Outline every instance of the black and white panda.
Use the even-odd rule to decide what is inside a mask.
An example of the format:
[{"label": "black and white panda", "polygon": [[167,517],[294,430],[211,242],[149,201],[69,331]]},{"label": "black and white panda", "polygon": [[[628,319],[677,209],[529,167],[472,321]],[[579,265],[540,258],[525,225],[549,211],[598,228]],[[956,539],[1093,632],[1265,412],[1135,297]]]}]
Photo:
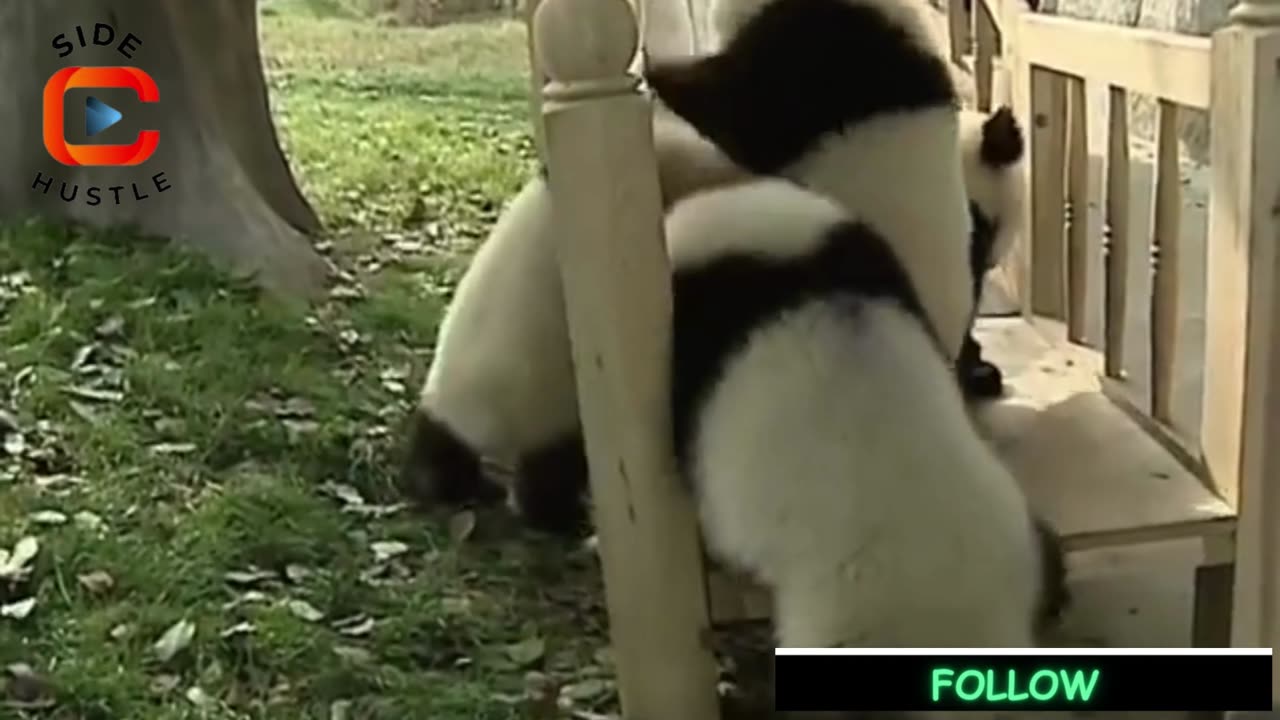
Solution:
[{"label": "black and white panda", "polygon": [[959,101],[948,62],[932,38],[924,13],[931,12],[920,0],[715,0],[708,9],[721,45],[715,52],[693,59],[653,63],[645,78],[657,98],[725,152],[734,162],[759,176],[780,176],[827,195],[894,241],[894,248],[915,284],[948,358],[956,358],[970,326],[973,298],[969,256],[971,223],[960,154]]},{"label": "black and white panda", "polygon": [[[544,176],[531,179],[509,203],[461,279],[439,329],[434,356],[413,417],[402,480],[406,493],[425,502],[465,503],[498,501],[507,491],[482,471],[482,456],[515,468],[524,485],[540,488],[537,494],[516,498],[531,524],[547,529],[580,527],[585,520],[582,503],[558,503],[561,495],[579,496],[586,485],[586,466],[580,438],[576,392],[559,272],[556,260],[550,193]],[[698,133],[660,106],[654,116],[655,145],[664,205],[699,189],[733,182],[748,176]]]},{"label": "black and white panda", "polygon": [[1061,558],[1052,533],[1035,519],[1017,482],[977,433],[912,282],[891,241],[831,200],[782,180],[764,179],[693,195],[674,206],[665,223],[674,276],[672,404],[676,453],[682,475],[695,489],[704,537],[715,554],[773,589],[778,642],[787,647],[1031,647],[1041,620],[1058,613],[1064,595]]},{"label": "black and white panda", "polygon": [[[980,301],[984,276],[1001,261],[1012,245],[1025,216],[1025,141],[1020,125],[1007,105],[989,114],[971,110],[961,111],[961,145],[965,179],[973,226],[970,254],[975,308]],[[966,337],[956,364],[958,378],[967,396],[973,399],[995,398],[1003,393],[1003,380],[999,369],[982,358],[980,346],[971,331]]]}]

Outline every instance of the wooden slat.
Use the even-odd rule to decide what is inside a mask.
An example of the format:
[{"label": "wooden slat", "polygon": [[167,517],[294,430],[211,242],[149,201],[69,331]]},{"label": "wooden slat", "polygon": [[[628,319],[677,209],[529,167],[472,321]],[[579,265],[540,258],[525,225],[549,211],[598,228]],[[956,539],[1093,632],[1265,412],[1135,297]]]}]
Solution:
[{"label": "wooden slat", "polygon": [[947,11],[951,58],[953,62],[958,62],[971,52],[971,19],[970,12],[965,9],[962,0],[947,0]]},{"label": "wooden slat", "polygon": [[984,112],[988,112],[993,108],[994,58],[999,55],[1001,38],[990,8],[984,0],[975,0],[975,55],[974,68],[977,108]]},{"label": "wooden slat", "polygon": [[1153,289],[1151,304],[1151,387],[1152,416],[1158,421],[1171,425],[1178,359],[1180,318],[1181,268],[1181,186],[1178,141],[1178,112],[1175,104],[1161,99],[1159,106],[1155,200],[1152,247]]},{"label": "wooden slat", "polygon": [[1032,116],[1031,159],[1031,210],[1032,220],[1031,251],[1031,306],[1034,313],[1058,319],[1065,318],[1065,240],[1064,207],[1065,198],[1066,78],[1056,73],[1032,66],[1031,71],[1031,112]]},{"label": "wooden slat", "polygon": [[1126,90],[1112,86],[1109,93],[1109,112],[1106,213],[1107,227],[1105,250],[1105,372],[1108,377],[1124,379],[1125,345],[1130,272],[1129,251],[1130,217],[1129,211],[1130,173],[1128,117],[1128,99]]},{"label": "wooden slat", "polygon": [[1210,39],[1159,31],[1121,27],[1095,22],[1024,12],[1019,17],[1019,45],[1024,58],[1031,63],[1072,75],[1101,79],[1126,89],[1168,99],[1179,104],[1206,110],[1209,105]]},{"label": "wooden slat", "polygon": [[1082,78],[1067,78],[1069,115],[1068,121],[1067,162],[1068,169],[1067,194],[1070,216],[1068,228],[1067,277],[1068,306],[1067,311],[1068,335],[1072,342],[1084,343],[1087,339],[1088,302],[1092,284],[1089,273],[1090,259],[1090,213],[1089,172],[1090,168],[1085,83]]}]

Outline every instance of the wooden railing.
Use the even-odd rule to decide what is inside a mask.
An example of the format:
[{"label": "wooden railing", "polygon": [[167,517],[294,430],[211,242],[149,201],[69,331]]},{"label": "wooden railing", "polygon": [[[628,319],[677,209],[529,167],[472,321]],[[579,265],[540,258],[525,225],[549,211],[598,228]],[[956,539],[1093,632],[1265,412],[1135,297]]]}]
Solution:
[{"label": "wooden railing", "polygon": [[[1002,283],[1034,322],[1056,334],[1059,342],[1095,349],[1107,394],[1135,415],[1170,451],[1185,459],[1239,514],[1234,634],[1237,645],[1275,645],[1280,629],[1280,279],[1280,0],[1245,2],[1232,11],[1229,25],[1207,38],[1113,26],[1028,12],[1022,0],[973,0],[972,61],[979,107],[1009,103],[1030,128],[1031,161],[1028,221],[1020,243],[1002,269]],[[1203,256],[1188,254],[1179,145],[1179,117],[1185,107],[1208,112],[1211,130],[1208,232]],[[1154,186],[1149,238],[1136,234],[1134,183],[1129,111],[1133,92],[1155,98]],[[1190,428],[1175,423],[1176,380],[1203,363],[1202,406]],[[1191,305],[1203,303],[1204,342],[1192,345],[1184,335]],[[961,7],[950,8],[951,31],[969,37],[969,20]],[[1190,294],[1186,278],[1202,271],[1205,277],[1203,299]],[[953,59],[970,45],[966,39],[952,40]],[[1145,324],[1136,310],[1134,302],[1150,303]],[[1106,112],[1091,112],[1090,101],[1103,100]],[[1101,331],[1090,314],[1100,306]],[[1150,291],[1138,292],[1149,278]]]}]

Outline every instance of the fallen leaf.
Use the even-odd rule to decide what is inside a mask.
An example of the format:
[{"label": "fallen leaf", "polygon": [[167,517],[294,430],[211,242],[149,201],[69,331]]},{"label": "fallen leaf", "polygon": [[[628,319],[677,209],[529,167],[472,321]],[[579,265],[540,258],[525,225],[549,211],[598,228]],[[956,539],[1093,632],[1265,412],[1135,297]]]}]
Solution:
[{"label": "fallen leaf", "polygon": [[187,700],[198,707],[203,709],[209,707],[214,704],[214,699],[207,694],[203,689],[198,686],[192,686],[184,694]]},{"label": "fallen leaf", "polygon": [[221,639],[225,639],[239,635],[249,634],[257,631],[255,626],[252,622],[242,621],[223,630],[220,634]]},{"label": "fallen leaf", "polygon": [[2,705],[21,710],[36,710],[51,707],[55,704],[51,684],[39,675],[27,663],[14,663],[7,666],[5,672],[7,678],[3,686]]},{"label": "fallen leaf", "polygon": [[179,676],[171,674],[161,674],[152,678],[149,684],[149,689],[152,694],[159,695],[165,695],[177,688],[181,681]]},{"label": "fallen leaf", "polygon": [[125,639],[133,634],[133,626],[127,623],[123,623],[115,626],[109,631],[109,635],[112,639],[119,640]]},{"label": "fallen leaf", "polygon": [[0,617],[5,617],[17,620],[25,619],[33,611],[36,604],[36,598],[34,596],[9,604],[0,605]]},{"label": "fallen leaf", "polygon": [[324,618],[325,614],[320,610],[304,600],[293,599],[288,601],[287,606],[290,612],[297,617],[308,622],[317,622]]},{"label": "fallen leaf", "polygon": [[455,514],[450,518],[449,525],[449,534],[454,543],[462,543],[473,533],[476,525],[476,516],[473,510],[464,510]]},{"label": "fallen leaf", "polygon": [[197,446],[193,443],[158,443],[150,446],[149,451],[157,455],[172,455],[189,454],[197,450]]},{"label": "fallen leaf", "polygon": [[330,706],[329,720],[348,720],[352,702],[346,699],[333,701]]},{"label": "fallen leaf", "polygon": [[229,571],[224,574],[224,578],[232,584],[249,585],[265,580],[275,578],[276,574],[272,572],[255,568],[245,571]]},{"label": "fallen leaf", "polygon": [[125,321],[123,317],[119,315],[113,315],[107,319],[95,328],[94,333],[101,338],[108,338],[120,335],[124,329]]},{"label": "fallen leaf", "polygon": [[327,483],[322,486],[323,490],[342,501],[346,505],[356,506],[365,505],[364,500],[358,491],[352,486],[340,483]]},{"label": "fallen leaf", "polygon": [[98,570],[89,573],[78,575],[77,580],[85,589],[94,594],[102,594],[111,590],[115,586],[114,578],[108,573],[104,571]]},{"label": "fallen leaf", "polygon": [[99,515],[89,511],[79,511],[74,516],[74,521],[77,526],[83,529],[93,531],[99,530],[105,527],[105,523]]},{"label": "fallen leaf", "polygon": [[603,695],[608,691],[609,687],[606,681],[599,679],[590,679],[565,686],[562,691],[565,696],[574,701],[579,702],[587,701],[598,698]]},{"label": "fallen leaf", "polygon": [[28,565],[39,552],[39,542],[35,536],[26,536],[17,541],[11,553],[0,548],[0,579],[7,580],[19,580],[25,577],[30,571]]},{"label": "fallen leaf", "polygon": [[402,554],[409,550],[409,546],[403,542],[395,541],[382,541],[371,543],[370,548],[374,554],[376,562],[384,562]]},{"label": "fallen leaf", "polygon": [[353,646],[345,645],[334,645],[333,652],[340,657],[351,662],[359,664],[367,664],[373,661],[372,655],[365,649]]},{"label": "fallen leaf", "polygon": [[374,628],[376,623],[372,618],[367,618],[360,622],[352,625],[337,628],[339,633],[351,637],[358,637],[370,634]]},{"label": "fallen leaf", "polygon": [[72,386],[63,388],[64,392],[75,397],[85,400],[95,402],[109,402],[114,403],[122,401],[125,398],[122,392],[110,390],[103,390],[89,387],[79,386]]},{"label": "fallen leaf", "polygon": [[299,583],[314,574],[312,570],[297,564],[288,564],[285,569],[285,575],[288,580],[295,583]]},{"label": "fallen leaf", "polygon": [[34,523],[46,525],[60,525],[64,524],[68,521],[68,517],[64,513],[54,510],[42,510],[34,512],[29,515],[29,519]]},{"label": "fallen leaf", "polygon": [[196,631],[196,625],[191,621],[183,619],[171,626],[153,645],[153,652],[162,663],[170,660],[185,648],[189,646],[193,639]]},{"label": "fallen leaf", "polygon": [[545,652],[545,642],[542,638],[532,637],[507,646],[505,650],[507,656],[514,662],[521,666],[531,665],[541,659]]}]

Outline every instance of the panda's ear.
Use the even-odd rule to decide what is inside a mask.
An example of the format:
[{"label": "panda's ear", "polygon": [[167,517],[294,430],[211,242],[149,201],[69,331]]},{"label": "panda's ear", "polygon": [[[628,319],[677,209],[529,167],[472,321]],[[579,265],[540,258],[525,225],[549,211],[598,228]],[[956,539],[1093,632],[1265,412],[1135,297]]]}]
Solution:
[{"label": "panda's ear", "polygon": [[646,81],[659,101],[706,138],[733,157],[735,149],[742,144],[737,136],[742,126],[741,118],[735,121],[734,110],[742,111],[740,98],[736,98],[734,77],[721,56],[713,55],[691,60],[656,62],[646,73]]}]

